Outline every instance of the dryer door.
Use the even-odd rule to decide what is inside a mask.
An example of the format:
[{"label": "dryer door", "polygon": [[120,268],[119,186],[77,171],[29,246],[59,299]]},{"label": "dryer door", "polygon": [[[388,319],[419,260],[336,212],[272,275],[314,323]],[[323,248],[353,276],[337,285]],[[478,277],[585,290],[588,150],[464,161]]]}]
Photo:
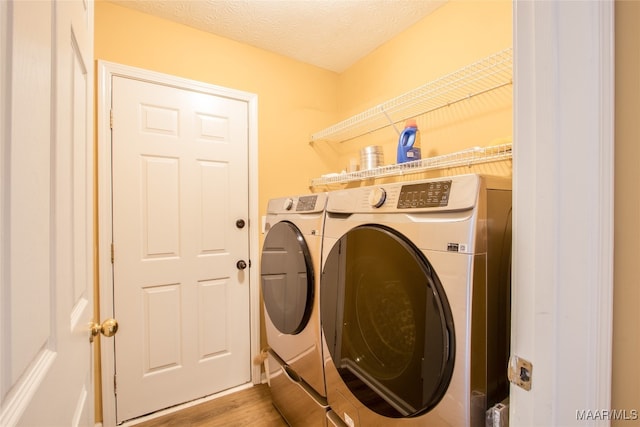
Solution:
[{"label": "dryer door", "polygon": [[334,365],[348,388],[369,409],[389,417],[409,417],[425,413],[435,406],[445,394],[452,375],[455,354],[453,321],[448,301],[436,273],[424,255],[404,236],[389,228],[377,225],[364,225],[352,229],[333,246],[323,267],[321,283],[321,316],[323,332]]},{"label": "dryer door", "polygon": [[269,231],[264,241],[261,263],[262,290],[265,307],[269,317],[274,325],[281,333],[290,335],[300,333],[308,323],[312,310],[314,295],[314,274],[312,260],[308,246],[300,230],[293,224],[287,221],[277,222]]}]

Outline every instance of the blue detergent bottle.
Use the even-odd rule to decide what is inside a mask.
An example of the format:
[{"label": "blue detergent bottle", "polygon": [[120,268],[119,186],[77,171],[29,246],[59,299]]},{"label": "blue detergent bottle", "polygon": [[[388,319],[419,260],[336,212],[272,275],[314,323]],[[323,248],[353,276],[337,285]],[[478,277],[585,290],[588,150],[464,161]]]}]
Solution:
[{"label": "blue detergent bottle", "polygon": [[411,119],[406,121],[404,130],[400,134],[397,150],[397,162],[398,164],[422,159],[421,158],[420,135],[415,120]]}]

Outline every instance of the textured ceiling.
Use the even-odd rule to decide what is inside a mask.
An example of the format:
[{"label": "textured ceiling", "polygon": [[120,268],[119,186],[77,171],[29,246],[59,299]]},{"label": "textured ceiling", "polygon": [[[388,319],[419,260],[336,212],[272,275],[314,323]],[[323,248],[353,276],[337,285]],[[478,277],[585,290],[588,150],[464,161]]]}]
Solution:
[{"label": "textured ceiling", "polygon": [[306,63],[337,72],[342,72],[354,63],[446,2],[446,0],[111,0],[116,4],[137,10],[283,55]]}]

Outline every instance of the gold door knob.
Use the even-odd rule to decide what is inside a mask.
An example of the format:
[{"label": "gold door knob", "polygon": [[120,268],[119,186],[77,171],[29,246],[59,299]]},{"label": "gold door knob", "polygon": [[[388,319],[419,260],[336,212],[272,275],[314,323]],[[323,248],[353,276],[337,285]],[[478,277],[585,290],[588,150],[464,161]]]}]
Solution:
[{"label": "gold door knob", "polygon": [[92,323],[90,326],[90,330],[91,334],[90,338],[90,342],[93,342],[95,336],[101,333],[106,337],[111,337],[115,335],[118,330],[118,323],[115,319],[111,318],[104,321],[101,325],[97,323]]}]

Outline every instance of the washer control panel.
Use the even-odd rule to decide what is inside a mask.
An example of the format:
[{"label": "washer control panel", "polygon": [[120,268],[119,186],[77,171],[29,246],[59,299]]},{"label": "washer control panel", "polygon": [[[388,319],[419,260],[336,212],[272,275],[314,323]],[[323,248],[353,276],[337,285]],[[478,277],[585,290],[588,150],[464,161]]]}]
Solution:
[{"label": "washer control panel", "polygon": [[[371,186],[351,188],[333,191],[327,194],[326,210],[330,213],[389,213],[396,212],[408,214],[463,211],[473,208],[478,201],[478,196],[483,181],[481,176],[476,174],[443,177],[421,180],[387,183]],[[487,178],[496,189],[506,188],[509,178],[492,178]]]},{"label": "washer control panel", "polygon": [[284,201],[282,208],[287,211],[291,210],[294,202],[292,198],[286,198]]},{"label": "washer control panel", "polygon": [[449,201],[452,182],[450,179],[445,181],[436,181],[411,184],[402,186],[400,192],[397,205],[397,209],[425,208],[432,207],[446,207]]},{"label": "washer control panel", "polygon": [[296,212],[300,212],[315,211],[316,204],[318,197],[317,195],[311,195],[307,196],[299,196],[298,201],[296,208]]},{"label": "washer control panel", "polygon": [[369,194],[368,201],[371,207],[378,208],[382,206],[385,203],[387,195],[385,189],[378,187],[374,188]]}]

